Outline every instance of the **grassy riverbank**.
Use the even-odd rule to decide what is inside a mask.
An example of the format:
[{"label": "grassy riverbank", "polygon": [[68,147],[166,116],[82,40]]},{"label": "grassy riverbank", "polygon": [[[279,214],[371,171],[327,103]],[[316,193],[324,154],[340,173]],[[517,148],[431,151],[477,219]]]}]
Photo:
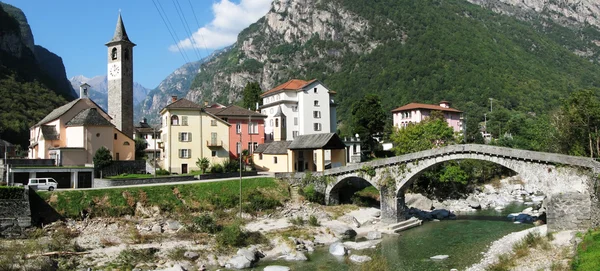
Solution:
[{"label": "grassy riverbank", "polygon": [[[93,190],[83,190],[44,192],[38,192],[41,197],[63,216],[73,218],[81,218],[83,213],[93,217],[116,217],[135,214],[136,205],[139,203],[144,206],[158,206],[162,211],[171,213],[222,210],[236,207],[239,203],[239,180],[212,182],[189,184],[124,188]],[[243,179],[242,188],[244,207],[247,211],[259,210],[264,204],[273,205],[265,201],[272,200],[282,202],[289,198],[289,191],[287,185],[272,178],[256,178],[252,179]]]},{"label": "grassy riverbank", "polygon": [[600,270],[600,228],[595,230],[590,230],[583,236],[582,241],[578,246],[577,250],[577,254],[574,259],[572,263],[572,269],[577,271],[592,270]]}]

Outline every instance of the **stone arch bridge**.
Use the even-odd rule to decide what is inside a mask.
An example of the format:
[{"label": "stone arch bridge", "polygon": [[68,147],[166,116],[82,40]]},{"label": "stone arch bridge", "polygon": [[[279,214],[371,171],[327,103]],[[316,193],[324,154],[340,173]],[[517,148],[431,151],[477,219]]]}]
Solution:
[{"label": "stone arch bridge", "polygon": [[[406,208],[404,197],[405,191],[419,174],[436,164],[447,161],[469,159],[488,161],[501,165],[518,173],[524,182],[547,196],[547,223],[552,230],[573,229],[583,229],[600,226],[600,207],[598,199],[598,182],[597,177],[600,172],[600,163],[590,158],[580,157],[475,144],[455,145],[367,162],[310,173],[314,176],[330,176],[324,190],[327,204],[339,203],[340,191],[348,182],[357,179],[366,181],[380,191],[382,219],[388,222],[395,222],[403,219]],[[303,179],[305,172],[275,174],[278,178]]]}]

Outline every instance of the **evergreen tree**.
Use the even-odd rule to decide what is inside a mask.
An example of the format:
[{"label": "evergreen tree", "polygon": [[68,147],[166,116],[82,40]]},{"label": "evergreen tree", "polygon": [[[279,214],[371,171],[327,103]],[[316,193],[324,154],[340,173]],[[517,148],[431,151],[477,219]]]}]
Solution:
[{"label": "evergreen tree", "polygon": [[259,96],[263,93],[258,82],[250,82],[248,83],[247,83],[243,91],[243,100],[242,107],[246,109],[254,110],[257,108],[256,107],[257,102],[259,106],[262,105],[262,98]]},{"label": "evergreen tree", "polygon": [[352,116],[352,131],[359,134],[362,140],[363,148],[372,152],[377,149],[378,143],[375,138],[375,136],[383,136],[384,129],[387,119],[387,113],[382,109],[381,100],[379,96],[374,94],[369,94],[354,103],[351,110]]},{"label": "evergreen tree", "polygon": [[112,163],[112,155],[108,149],[104,147],[100,147],[96,152],[93,158],[93,162],[96,169],[100,170],[104,168]]}]

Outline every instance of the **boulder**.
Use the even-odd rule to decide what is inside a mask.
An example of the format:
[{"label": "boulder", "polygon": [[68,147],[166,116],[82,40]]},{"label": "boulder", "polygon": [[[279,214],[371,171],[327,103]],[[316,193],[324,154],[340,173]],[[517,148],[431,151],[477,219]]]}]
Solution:
[{"label": "boulder", "polygon": [[448,258],[450,256],[446,255],[438,255],[430,257],[431,260],[444,260]]},{"label": "boulder", "polygon": [[338,218],[338,220],[350,225],[351,225],[357,228],[360,228],[361,224],[359,222],[354,216],[348,215],[343,215]]},{"label": "boulder", "polygon": [[533,211],[533,208],[531,207],[527,207],[529,208],[524,209],[521,213],[529,215],[532,215]]},{"label": "boulder", "polygon": [[162,226],[160,224],[156,224],[152,226],[151,231],[154,233],[162,233]]},{"label": "boulder", "polygon": [[441,220],[450,218],[451,213],[450,212],[450,211],[443,209],[438,209],[436,210],[432,210],[434,211],[430,212],[432,217],[436,219],[437,219]]},{"label": "boulder", "polygon": [[330,254],[337,256],[342,256],[346,255],[347,251],[346,247],[341,243],[337,242],[330,245],[329,250]]},{"label": "boulder", "polygon": [[294,251],[290,253],[282,256],[278,258],[288,261],[307,261],[308,259],[304,253],[298,251]]},{"label": "boulder", "polygon": [[378,231],[371,231],[367,233],[367,237],[366,238],[370,240],[381,239],[382,237],[382,233]]},{"label": "boulder", "polygon": [[199,255],[198,253],[191,251],[187,251],[184,253],[184,257],[193,261],[194,260],[198,259]]},{"label": "boulder", "polygon": [[467,198],[467,202],[469,206],[470,207],[476,209],[481,209],[481,204],[479,200],[474,196],[472,195]]},{"label": "boulder", "polygon": [[352,238],[356,236],[358,234],[352,228],[346,225],[339,224],[335,224],[333,225],[329,225],[328,227],[335,235],[337,237],[344,239]]},{"label": "boulder", "polygon": [[383,240],[368,240],[370,241],[356,242],[351,242],[351,241],[343,243],[344,247],[345,247],[352,250],[362,250],[372,248],[374,247],[382,241]]},{"label": "boulder", "polygon": [[226,269],[227,268],[239,269],[250,268],[252,264],[250,260],[248,260],[245,256],[241,255],[237,255],[229,259],[225,265]]},{"label": "boulder", "polygon": [[377,211],[373,213],[373,217],[378,218],[381,216],[381,211],[377,210],[379,211]]},{"label": "boulder", "polygon": [[413,207],[422,210],[428,211],[432,209],[433,205],[433,201],[424,196],[420,194],[412,194],[408,193],[406,194],[405,195],[405,202],[406,206]]},{"label": "boulder", "polygon": [[272,266],[267,266],[262,270],[267,271],[288,271],[292,270],[290,268],[285,266],[280,266],[274,265]]},{"label": "boulder", "polygon": [[373,260],[372,259],[371,257],[364,255],[356,255],[354,254],[349,257],[349,259],[352,261],[358,263],[363,263],[369,261]]},{"label": "boulder", "polygon": [[180,222],[173,220],[169,220],[171,221],[167,221],[167,225],[168,229],[175,231],[180,230],[178,229],[182,228],[182,224]]}]

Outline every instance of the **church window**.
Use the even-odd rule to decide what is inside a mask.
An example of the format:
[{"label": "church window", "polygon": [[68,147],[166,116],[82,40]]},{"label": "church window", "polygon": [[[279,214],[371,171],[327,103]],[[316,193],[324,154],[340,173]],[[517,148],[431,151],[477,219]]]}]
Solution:
[{"label": "church window", "polygon": [[276,156],[272,158],[274,158],[274,164],[277,164],[278,161],[276,160],[278,160]]},{"label": "church window", "polygon": [[131,144],[127,141],[126,141],[122,144],[125,146],[129,146]]},{"label": "church window", "polygon": [[313,91],[316,95],[318,93],[318,89],[315,87],[313,90]]},{"label": "church window", "polygon": [[275,119],[275,127],[279,127],[279,119]]},{"label": "church window", "polygon": [[116,60],[117,58],[117,49],[118,48],[114,47],[111,52],[111,58],[112,60]]},{"label": "church window", "polygon": [[125,60],[129,60],[129,49],[125,49],[124,52],[124,58]]},{"label": "church window", "polygon": [[117,133],[114,133],[114,138],[116,141],[117,137]]},{"label": "church window", "polygon": [[314,105],[315,107],[319,107],[320,105],[319,106],[319,101],[318,100],[314,100]]},{"label": "church window", "polygon": [[177,115],[175,115],[171,117],[171,125],[179,125],[179,119]]}]

